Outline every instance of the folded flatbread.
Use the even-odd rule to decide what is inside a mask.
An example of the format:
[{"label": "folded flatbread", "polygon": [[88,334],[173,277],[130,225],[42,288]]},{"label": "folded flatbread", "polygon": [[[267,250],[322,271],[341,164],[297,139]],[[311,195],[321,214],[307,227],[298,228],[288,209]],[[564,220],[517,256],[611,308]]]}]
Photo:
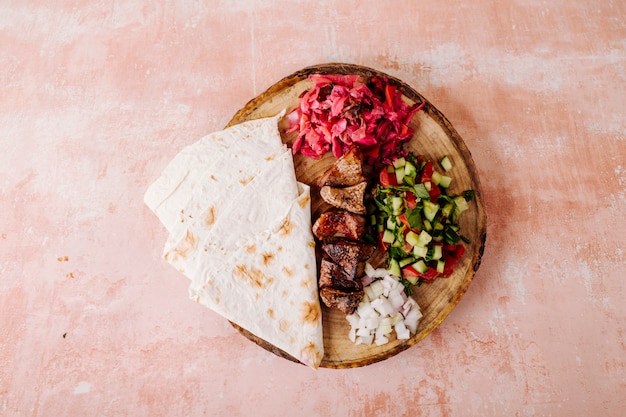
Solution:
[{"label": "folded flatbread", "polygon": [[314,368],[319,367],[323,354],[322,321],[318,294],[314,239],[311,231],[310,186],[296,181],[291,151],[282,143],[277,124],[282,113],[274,117],[249,121],[209,135],[182,150],[165,169],[161,176],[146,192],[145,202],[156,214],[169,232],[163,255],[170,264],[190,278],[189,294],[192,299],[210,308],[236,324],[284,351],[303,363]]}]

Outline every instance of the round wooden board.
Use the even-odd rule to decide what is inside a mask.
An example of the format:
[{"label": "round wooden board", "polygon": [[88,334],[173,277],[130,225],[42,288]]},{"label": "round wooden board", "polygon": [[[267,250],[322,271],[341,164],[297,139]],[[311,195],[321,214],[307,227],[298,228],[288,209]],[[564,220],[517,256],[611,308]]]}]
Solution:
[{"label": "round wooden board", "polygon": [[[470,153],[464,142],[446,118],[420,94],[402,81],[373,69],[357,65],[332,63],[305,68],[283,79],[249,102],[232,119],[226,127],[249,120],[273,116],[284,110],[287,114],[299,104],[299,95],[314,84],[307,77],[313,73],[328,74],[358,74],[365,78],[375,76],[386,77],[397,86],[409,103],[425,103],[425,107],[414,116],[410,125],[415,131],[414,137],[405,147],[414,153],[423,155],[436,162],[444,155],[448,155],[454,167],[449,174],[453,179],[449,193],[456,194],[472,188],[475,192],[475,197],[470,203],[470,209],[461,215],[460,224],[463,235],[469,238],[471,243],[466,245],[466,251],[452,276],[415,288],[413,296],[420,306],[423,314],[416,334],[408,340],[400,341],[394,338],[387,344],[380,346],[355,345],[348,339],[349,325],[343,313],[322,306],[325,355],[320,366],[330,368],[348,368],[368,365],[391,357],[417,343],[429,334],[445,319],[467,290],[480,264],[486,239],[486,217],[479,178]],[[336,159],[329,153],[321,159],[315,160],[299,154],[293,157],[298,181],[311,185],[313,222],[328,207],[319,196],[319,189],[315,184],[316,180]],[[295,361],[291,356],[231,322],[242,334],[259,345],[281,357]],[[297,136],[296,132],[284,134],[288,122],[283,118],[279,123],[284,142],[290,147]],[[383,256],[378,253],[372,257],[372,263],[383,262]]]}]

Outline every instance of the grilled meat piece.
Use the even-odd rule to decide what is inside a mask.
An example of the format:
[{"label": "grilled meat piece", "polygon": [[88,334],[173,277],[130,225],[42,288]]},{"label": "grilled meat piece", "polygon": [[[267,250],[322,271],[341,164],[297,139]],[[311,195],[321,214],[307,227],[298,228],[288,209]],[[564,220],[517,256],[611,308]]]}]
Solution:
[{"label": "grilled meat piece", "polygon": [[364,295],[363,291],[350,292],[329,287],[320,288],[320,296],[325,305],[329,307],[338,309],[346,314],[352,314],[356,310]]},{"label": "grilled meat piece", "polygon": [[324,257],[321,262],[319,276],[319,288],[324,288],[328,287],[342,290],[350,292],[359,291],[363,289],[362,285],[360,281],[356,281],[345,273],[341,266],[333,262],[330,258]]},{"label": "grilled meat piece", "polygon": [[355,147],[342,156],[329,168],[324,172],[318,180],[319,187],[328,186],[350,186],[355,185],[366,180],[364,175],[360,152]]},{"label": "grilled meat piece", "polygon": [[326,240],[322,244],[323,251],[329,256],[332,261],[342,268],[346,275],[354,279],[357,275],[359,268],[359,263],[370,258],[374,251],[375,246],[371,244],[360,242],[349,241],[345,239]]},{"label": "grilled meat piece", "polygon": [[316,238],[320,240],[332,237],[343,237],[354,240],[358,240],[362,239],[366,231],[366,222],[365,217],[343,210],[330,210],[321,214],[312,227],[312,231]]},{"label": "grilled meat piece", "polygon": [[355,185],[346,187],[339,187],[323,186],[320,191],[320,194],[323,200],[332,205],[338,208],[344,209],[357,214],[366,214],[366,208],[364,204],[364,198],[367,182],[363,181]]}]

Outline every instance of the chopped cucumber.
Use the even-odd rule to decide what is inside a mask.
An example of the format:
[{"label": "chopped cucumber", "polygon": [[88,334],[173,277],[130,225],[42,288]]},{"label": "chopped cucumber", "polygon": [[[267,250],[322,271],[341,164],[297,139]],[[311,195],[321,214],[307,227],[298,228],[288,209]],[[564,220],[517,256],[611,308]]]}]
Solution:
[{"label": "chopped cucumber", "polygon": [[392,163],[393,167],[397,169],[401,167],[404,167],[406,163],[406,159],[403,157],[399,157],[401,158],[398,158]]},{"label": "chopped cucumber", "polygon": [[393,232],[389,230],[385,230],[383,233],[382,240],[384,242],[390,244],[394,242],[395,240],[395,236]]},{"label": "chopped cucumber", "polygon": [[432,258],[430,259],[437,260],[441,259],[443,254],[442,245],[434,245],[433,248],[433,252],[431,257]]},{"label": "chopped cucumber", "polygon": [[418,285],[419,279],[419,277],[418,276],[410,275],[405,278],[411,285]]},{"label": "chopped cucumber", "polygon": [[401,269],[397,260],[395,259],[391,259],[390,258],[388,271],[393,275],[400,277],[402,276]]},{"label": "chopped cucumber", "polygon": [[451,184],[452,178],[448,176],[442,175],[441,175],[439,180],[439,184],[438,185],[443,188],[449,188]]},{"label": "chopped cucumber", "polygon": [[443,273],[444,271],[445,265],[445,261],[440,259],[440,260],[437,261],[436,270],[439,273]]},{"label": "chopped cucumber", "polygon": [[410,162],[408,161],[407,160],[404,166],[405,176],[408,176],[414,178],[416,177],[417,171],[416,167]]},{"label": "chopped cucumber", "polygon": [[392,211],[394,215],[399,215],[400,213],[400,209],[402,208],[403,204],[403,198],[399,196],[394,196],[391,201]]},{"label": "chopped cucumber", "polygon": [[424,213],[424,217],[428,220],[432,222],[440,208],[438,204],[432,202],[427,200],[428,201],[424,201],[423,211]]},{"label": "chopped cucumber", "polygon": [[441,214],[447,218],[449,218],[453,212],[454,206],[454,204],[452,203],[447,203],[441,210]]},{"label": "chopped cucumber", "polygon": [[424,258],[426,257],[428,252],[428,248],[425,246],[414,246],[412,251],[413,255],[417,257],[418,258]]},{"label": "chopped cucumber", "polygon": [[404,258],[398,261],[398,263],[400,267],[403,267],[412,263],[416,261],[416,259],[412,257],[406,257],[408,258]]},{"label": "chopped cucumber", "polygon": [[409,231],[406,235],[405,237],[405,241],[414,247],[419,245],[420,241],[419,235],[413,231]]},{"label": "chopped cucumber", "polygon": [[405,176],[405,171],[404,166],[399,167],[395,168],[395,173],[396,179],[399,184],[402,183]]},{"label": "chopped cucumber", "polygon": [[423,260],[419,260],[411,265],[416,270],[421,273],[425,273],[428,269],[428,267],[424,261]]},{"label": "chopped cucumber", "polygon": [[452,164],[448,156],[447,155],[443,157],[442,157],[440,161],[440,164],[442,167],[446,172],[450,171],[452,168]]},{"label": "chopped cucumber", "polygon": [[442,176],[443,175],[436,171],[433,171],[433,172],[431,180],[435,185],[439,185],[442,177]]},{"label": "chopped cucumber", "polygon": [[467,202],[463,196],[458,196],[453,199],[453,200],[456,206],[457,212],[461,213],[469,208],[469,206]]},{"label": "chopped cucumber", "polygon": [[418,240],[418,244],[415,246],[426,246],[432,240],[432,236],[427,232],[423,230],[423,231],[420,232]]}]

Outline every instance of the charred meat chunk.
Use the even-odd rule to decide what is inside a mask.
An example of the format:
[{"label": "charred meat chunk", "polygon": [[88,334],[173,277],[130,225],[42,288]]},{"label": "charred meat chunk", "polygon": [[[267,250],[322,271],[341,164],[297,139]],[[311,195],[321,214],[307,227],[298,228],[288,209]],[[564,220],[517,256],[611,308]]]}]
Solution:
[{"label": "charred meat chunk", "polygon": [[370,258],[374,251],[375,247],[374,245],[362,242],[350,241],[343,239],[334,239],[324,241],[321,246],[323,251],[350,277],[356,278],[359,267],[359,263]]},{"label": "charred meat chunk", "polygon": [[347,314],[352,314],[356,310],[364,295],[363,291],[350,292],[329,287],[320,288],[320,296],[325,305],[331,308],[335,308]]},{"label": "charred meat chunk", "polygon": [[359,291],[363,289],[362,284],[358,281],[354,280],[353,277],[348,276],[341,266],[333,262],[328,258],[323,258],[320,265],[319,288],[326,288],[328,287],[350,292]]},{"label": "charred meat chunk", "polygon": [[344,187],[323,186],[320,190],[320,195],[325,202],[338,208],[347,210],[353,213],[360,214],[366,214],[366,208],[364,204],[364,198],[367,182],[363,181],[355,185]]},{"label": "charred meat chunk", "polygon": [[342,187],[355,185],[366,180],[363,170],[362,162],[360,152],[355,148],[353,148],[340,157],[331,167],[326,170],[318,180],[318,187],[329,186],[335,187],[340,186]]},{"label": "charred meat chunk", "polygon": [[354,240],[359,240],[363,238],[366,232],[366,222],[365,217],[343,210],[330,210],[321,214],[312,227],[312,231],[317,239],[322,240],[332,237],[343,237]]}]

